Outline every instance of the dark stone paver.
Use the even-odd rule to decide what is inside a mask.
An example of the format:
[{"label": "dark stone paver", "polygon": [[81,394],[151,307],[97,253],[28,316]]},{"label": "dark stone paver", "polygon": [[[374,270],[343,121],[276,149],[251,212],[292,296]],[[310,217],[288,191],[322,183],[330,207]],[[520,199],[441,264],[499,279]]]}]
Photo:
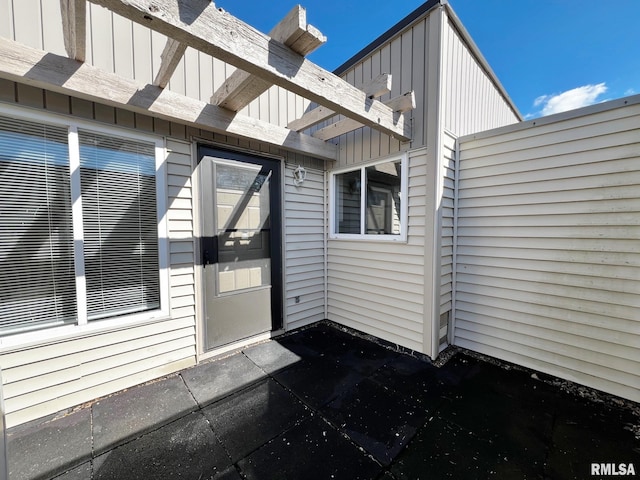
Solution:
[{"label": "dark stone paver", "polygon": [[381,469],[379,465],[367,456],[330,426],[316,416],[295,426],[284,434],[271,441],[245,459],[241,460],[238,465],[248,480],[270,480],[327,479],[346,480],[369,479],[375,478]]},{"label": "dark stone paver", "polygon": [[318,409],[330,402],[365,378],[363,375],[346,366],[340,365],[327,359],[301,362],[284,371],[276,373],[273,377],[314,409]]},{"label": "dark stone paver", "polygon": [[413,437],[420,426],[425,423],[429,412],[417,402],[404,399],[396,393],[370,380],[366,379],[355,387],[346,392],[321,410],[322,414],[354,441],[370,453],[383,465],[388,465]]},{"label": "dark stone paver", "polygon": [[159,429],[101,455],[93,461],[93,478],[97,480],[109,479],[118,480],[124,479],[131,480],[170,479],[178,478],[188,480],[213,479],[214,475],[227,469],[232,462],[215,436],[208,422],[200,412],[194,412]]},{"label": "dark stone paver", "polygon": [[76,466],[91,458],[91,413],[89,409],[84,409],[39,425],[10,429],[7,436],[8,464],[8,469],[11,480],[17,480],[52,477]]},{"label": "dark stone paver", "polygon": [[94,480],[99,479],[203,479],[226,480],[251,479],[361,479],[384,480],[449,478],[546,479],[589,479],[591,463],[633,464],[640,474],[640,407],[527,370],[457,351],[442,368],[323,323],[246,349],[229,357],[207,362],[163,380],[127,390],[74,413],[10,429],[8,439],[10,479]]},{"label": "dark stone paver", "polygon": [[[159,381],[129,389],[119,394],[106,398],[95,403],[92,408],[93,414],[93,431],[94,453],[99,454],[130,439],[160,427],[196,409],[197,405],[189,391],[180,377],[176,375]],[[150,399],[153,399],[153,408],[150,408]]]},{"label": "dark stone paver", "polygon": [[302,360],[302,357],[282,345],[277,341],[270,341],[268,342],[256,345],[243,350],[244,354],[259,367],[269,374],[272,374],[283,370],[296,364]]},{"label": "dark stone paver", "polygon": [[282,387],[274,381],[270,379],[261,382],[233,396],[222,400],[204,409],[203,413],[210,422],[216,434],[221,440],[234,462],[239,460],[276,436],[281,434],[294,424],[310,414],[309,410]]},{"label": "dark stone paver", "polygon": [[55,477],[55,480],[86,480],[91,478],[92,472],[92,463],[93,462],[89,461],[77,467],[66,472],[59,476]]},{"label": "dark stone paver", "polygon": [[219,360],[206,362],[184,371],[182,376],[189,389],[200,406],[204,406],[249,386],[266,377],[265,373],[243,354],[239,353]]}]

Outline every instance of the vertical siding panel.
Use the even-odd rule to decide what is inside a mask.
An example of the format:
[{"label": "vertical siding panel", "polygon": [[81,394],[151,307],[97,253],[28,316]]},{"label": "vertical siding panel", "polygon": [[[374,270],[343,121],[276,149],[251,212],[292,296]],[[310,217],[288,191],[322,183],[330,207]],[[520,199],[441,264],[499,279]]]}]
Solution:
[{"label": "vertical siding panel", "polygon": [[[368,158],[364,156],[363,139],[363,128],[359,128],[353,132],[354,154],[354,161],[361,161]],[[362,85],[364,81],[363,76],[363,66],[361,62],[355,67],[354,72],[353,85],[358,86]]]},{"label": "vertical siding panel", "polygon": [[[115,73],[126,78],[134,79],[134,49],[133,26],[131,21],[114,14],[113,19],[114,58],[114,69]],[[150,57],[150,51],[147,51],[144,57]]]},{"label": "vertical siding panel", "polygon": [[200,100],[208,103],[214,91],[213,88],[213,58],[201,52],[198,52],[199,76],[199,92],[198,97]]},{"label": "vertical siding panel", "polygon": [[132,54],[133,62],[133,74],[135,79],[141,83],[151,83],[153,80],[153,62],[152,35],[150,30],[134,22],[132,26],[133,46],[133,50]]},{"label": "vertical siding panel", "polygon": [[43,46],[44,50],[60,55],[66,56],[62,27],[62,16],[59,2],[53,2],[46,0],[42,0],[41,6],[42,18],[42,24]]},{"label": "vertical siding panel", "polygon": [[412,71],[411,86],[408,88],[414,90],[416,97],[416,102],[417,108],[412,112],[413,130],[413,137],[412,144],[413,148],[425,145],[426,128],[425,117],[426,107],[425,103],[426,89],[426,50],[426,21],[424,20],[414,26],[412,40]]},{"label": "vertical siding panel", "polygon": [[461,138],[456,283],[455,344],[511,361],[640,402],[640,320],[637,315],[640,302],[640,249],[636,241],[640,230],[640,106],[637,100],[625,106],[620,102],[550,119]]},{"label": "vertical siding panel", "polygon": [[[385,67],[382,63],[381,52],[376,50],[371,56],[371,61],[372,79],[379,75],[383,73],[391,73]],[[371,130],[371,153],[369,157],[374,158],[381,156],[381,133],[377,130]]]},{"label": "vertical siding panel", "polygon": [[198,59],[198,51],[190,47],[185,51],[184,60],[184,94],[191,98],[199,99],[200,93],[200,67]]},{"label": "vertical siding panel", "polygon": [[31,47],[39,49],[43,49],[41,12],[39,0],[21,0],[12,2],[13,6],[14,38],[17,41]]},{"label": "vertical siding panel", "polygon": [[15,40],[14,34],[13,21],[14,16],[13,13],[13,5],[11,0],[0,0],[0,36],[6,38],[13,39]]},{"label": "vertical siding panel", "polygon": [[86,46],[92,50],[91,63],[95,66],[104,70],[110,73],[114,73],[113,52],[114,43],[113,34],[113,14],[108,10],[100,6],[88,2],[87,7],[90,12],[90,43]]}]

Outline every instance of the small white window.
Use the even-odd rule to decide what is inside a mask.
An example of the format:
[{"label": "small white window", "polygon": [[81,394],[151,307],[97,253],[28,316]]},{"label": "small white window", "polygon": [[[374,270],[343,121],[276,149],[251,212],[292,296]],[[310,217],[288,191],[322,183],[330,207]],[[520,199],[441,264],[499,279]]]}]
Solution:
[{"label": "small white window", "polygon": [[406,154],[381,161],[364,165],[356,169],[340,170],[332,173],[331,182],[331,213],[330,237],[336,239],[360,239],[394,241],[406,241],[407,231],[407,203],[406,199],[407,183],[407,167]]}]

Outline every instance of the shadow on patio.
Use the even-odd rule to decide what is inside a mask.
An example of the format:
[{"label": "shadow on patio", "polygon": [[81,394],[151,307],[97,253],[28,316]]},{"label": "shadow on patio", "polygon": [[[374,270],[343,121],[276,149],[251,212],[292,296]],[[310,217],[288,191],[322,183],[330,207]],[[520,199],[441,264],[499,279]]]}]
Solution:
[{"label": "shadow on patio", "polygon": [[566,388],[569,383],[456,350],[445,366],[437,367],[427,361],[343,330],[326,322],[245,349],[228,357],[204,363],[171,376],[115,394],[60,418],[16,427],[8,432],[10,479],[199,479],[328,479],[515,478],[590,478],[592,463],[632,464],[636,474],[640,474],[640,419],[637,405],[583,388]]}]

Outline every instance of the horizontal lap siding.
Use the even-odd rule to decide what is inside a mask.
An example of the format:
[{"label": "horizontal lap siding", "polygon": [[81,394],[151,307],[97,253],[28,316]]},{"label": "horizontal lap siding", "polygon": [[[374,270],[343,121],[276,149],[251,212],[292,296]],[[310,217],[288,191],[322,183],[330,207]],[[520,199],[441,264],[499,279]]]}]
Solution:
[{"label": "horizontal lap siding", "polygon": [[427,157],[425,149],[409,153],[409,226],[407,243],[390,243],[386,242],[330,240],[328,255],[328,315],[330,320],[377,336],[381,338],[423,352],[424,304],[424,249]]},{"label": "horizontal lap siding", "polygon": [[637,102],[626,107],[607,109],[537,126],[509,129],[461,139],[456,284],[455,344],[528,366],[636,401],[640,400],[640,221],[640,107]]},{"label": "horizontal lap siding", "polygon": [[285,173],[285,197],[284,201],[285,217],[285,291],[286,313],[285,325],[288,331],[324,319],[325,314],[324,281],[325,269],[324,252],[324,173],[319,170],[306,168],[306,179],[302,185],[296,186],[293,182],[293,172],[297,165],[287,163]]}]

